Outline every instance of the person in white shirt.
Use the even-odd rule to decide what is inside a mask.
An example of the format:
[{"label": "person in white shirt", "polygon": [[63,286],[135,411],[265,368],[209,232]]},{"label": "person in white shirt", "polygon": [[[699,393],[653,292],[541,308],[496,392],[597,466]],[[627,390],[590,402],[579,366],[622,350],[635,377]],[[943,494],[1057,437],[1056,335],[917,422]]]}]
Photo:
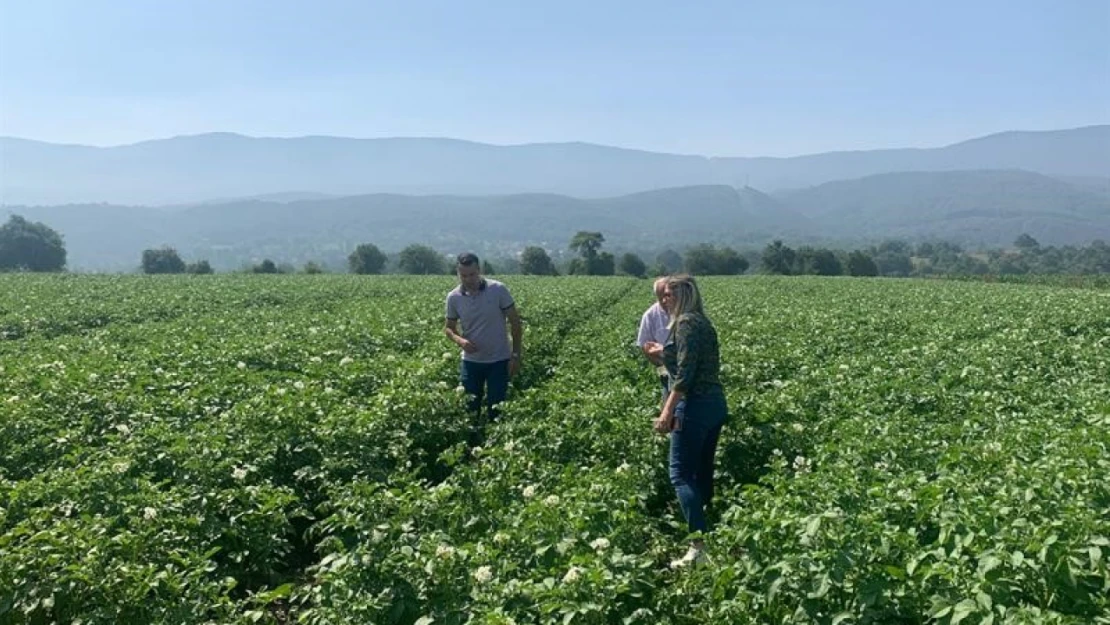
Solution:
[{"label": "person in white shirt", "polygon": [[660,277],[654,282],[653,286],[656,302],[643,313],[639,327],[637,343],[645,357],[655,366],[655,370],[660,379],[664,398],[669,390],[668,375],[663,362],[663,346],[667,343],[670,333],[669,325],[670,319],[664,301],[666,297],[666,277]]}]

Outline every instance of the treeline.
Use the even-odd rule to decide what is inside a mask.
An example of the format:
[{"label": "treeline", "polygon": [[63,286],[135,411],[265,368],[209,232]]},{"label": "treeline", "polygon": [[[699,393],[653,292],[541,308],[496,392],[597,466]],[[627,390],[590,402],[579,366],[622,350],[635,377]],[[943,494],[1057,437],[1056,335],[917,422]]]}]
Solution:
[{"label": "treeline", "polygon": [[762,273],[788,275],[839,275],[904,277],[961,276],[1080,275],[1110,274],[1110,245],[1099,239],[1086,246],[1042,246],[1029,234],[1021,234],[1010,249],[994,249],[983,252],[970,252],[951,242],[922,242],[915,245],[904,241],[889,240],[862,250],[846,251],[800,246],[796,251],[777,240],[766,247],[762,254],[759,269]]},{"label": "treeline", "polygon": [[[730,247],[699,243],[680,252],[668,248],[656,254],[650,263],[633,251],[616,255],[603,249],[606,241],[602,232],[578,231],[567,244],[568,257],[557,262],[544,247],[527,246],[517,255],[496,256],[483,262],[484,273],[540,275],[622,275],[645,277],[684,271],[697,275],[736,275],[748,273],[795,275],[921,277],[936,276],[1110,275],[1110,245],[1099,239],[1086,246],[1043,246],[1027,233],[1019,236],[1010,248],[971,252],[954,243],[939,241],[911,243],[893,239],[859,249],[847,250],[805,245],[793,248],[778,239],[760,250],[736,250]],[[347,272],[357,274],[401,273],[423,276],[452,273],[451,257],[426,245],[412,244],[390,257],[371,242],[358,245],[346,258],[346,267],[329,267],[313,260],[299,266],[267,259],[241,266],[238,272],[268,274]],[[63,271],[67,256],[63,237],[44,223],[32,223],[14,214],[0,229],[0,271]],[[143,250],[136,269],[146,274],[211,274],[214,270],[205,258],[187,262],[172,246]]]}]

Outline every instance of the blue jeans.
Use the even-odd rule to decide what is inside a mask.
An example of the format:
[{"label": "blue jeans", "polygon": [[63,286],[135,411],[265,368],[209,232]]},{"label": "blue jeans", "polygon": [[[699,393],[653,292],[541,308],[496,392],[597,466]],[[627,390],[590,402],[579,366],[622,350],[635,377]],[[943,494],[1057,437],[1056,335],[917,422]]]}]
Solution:
[{"label": "blue jeans", "polygon": [[480,413],[483,397],[486,398],[487,414],[490,421],[496,420],[499,415],[497,405],[506,399],[509,380],[509,360],[498,361],[491,363],[481,363],[462,360],[460,367],[461,384],[468,396],[467,409],[476,414]]},{"label": "blue jeans", "polygon": [[670,446],[669,473],[690,532],[707,532],[704,509],[712,500],[714,493],[713,477],[716,451],[721,430],[727,418],[728,409],[723,393],[718,392],[699,396],[689,395],[676,405],[675,414],[678,430],[671,433]]}]

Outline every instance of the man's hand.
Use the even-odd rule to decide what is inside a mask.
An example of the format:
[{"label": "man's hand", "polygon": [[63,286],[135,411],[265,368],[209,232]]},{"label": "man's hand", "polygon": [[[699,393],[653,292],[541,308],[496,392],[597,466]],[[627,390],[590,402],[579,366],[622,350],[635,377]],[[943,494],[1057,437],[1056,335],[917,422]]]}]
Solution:
[{"label": "man's hand", "polygon": [[466,339],[460,339],[459,345],[464,352],[472,354],[478,352],[478,347],[472,342]]},{"label": "man's hand", "polygon": [[661,358],[664,349],[663,345],[657,342],[646,342],[643,348],[644,352],[650,357],[654,357]]},{"label": "man's hand", "polygon": [[660,415],[653,423],[653,428],[657,433],[666,434],[674,430],[674,414],[664,411]]},{"label": "man's hand", "polygon": [[519,373],[520,367],[520,356],[515,356],[510,358],[509,365],[509,374],[510,378],[515,377]]}]

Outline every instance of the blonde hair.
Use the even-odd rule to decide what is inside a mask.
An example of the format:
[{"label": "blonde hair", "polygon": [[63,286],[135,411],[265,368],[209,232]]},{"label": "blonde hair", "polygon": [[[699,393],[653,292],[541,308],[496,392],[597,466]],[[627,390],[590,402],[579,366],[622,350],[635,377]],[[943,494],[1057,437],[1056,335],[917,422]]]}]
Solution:
[{"label": "blonde hair", "polygon": [[683,274],[669,277],[665,283],[670,293],[672,308],[668,328],[673,328],[677,323],[679,317],[688,313],[698,313],[704,315],[704,309],[702,299],[695,280],[692,276]]}]

